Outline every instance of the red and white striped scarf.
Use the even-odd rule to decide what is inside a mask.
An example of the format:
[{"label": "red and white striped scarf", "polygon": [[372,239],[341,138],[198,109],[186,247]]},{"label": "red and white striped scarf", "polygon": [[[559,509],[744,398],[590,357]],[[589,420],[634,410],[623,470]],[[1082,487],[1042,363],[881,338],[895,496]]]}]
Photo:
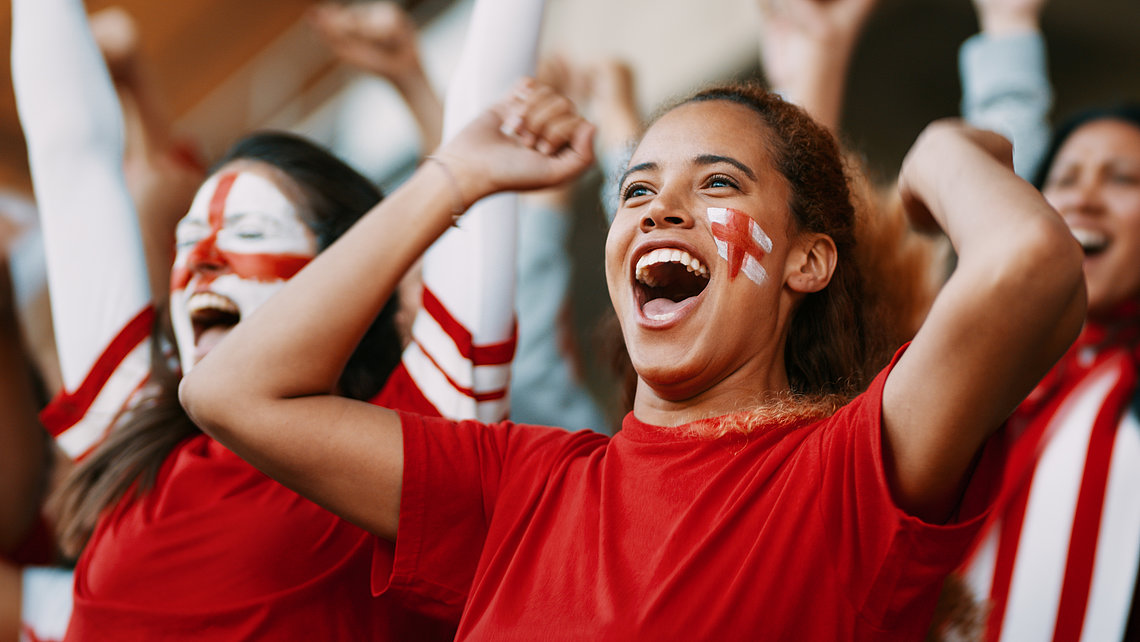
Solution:
[{"label": "red and white striped scarf", "polygon": [[1129,304],[1108,324],[1088,324],[1075,344],[1022,405],[1007,424],[1008,456],[1002,489],[992,515],[961,573],[976,595],[989,597],[991,608],[986,631],[986,640],[1122,640],[1132,603],[1140,552],[1140,431],[1136,410],[1128,411],[1137,396],[1140,358],[1140,308]]}]

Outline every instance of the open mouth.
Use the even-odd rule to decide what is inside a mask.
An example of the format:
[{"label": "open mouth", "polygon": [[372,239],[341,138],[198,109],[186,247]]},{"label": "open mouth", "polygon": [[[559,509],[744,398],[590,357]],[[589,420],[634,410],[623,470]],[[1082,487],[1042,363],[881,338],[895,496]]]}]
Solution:
[{"label": "open mouth", "polygon": [[187,308],[194,332],[195,342],[212,329],[227,330],[237,324],[240,320],[240,311],[236,303],[224,296],[210,292],[200,292],[192,295],[187,302]]},{"label": "open mouth", "polygon": [[1083,249],[1086,256],[1094,256],[1103,253],[1110,244],[1110,239],[1107,234],[1100,231],[1087,228],[1073,227],[1070,231]]},{"label": "open mouth", "polygon": [[646,318],[655,321],[667,321],[683,308],[689,299],[699,296],[709,283],[709,270],[705,264],[685,250],[665,247],[651,250],[637,260],[634,273],[637,303]]}]

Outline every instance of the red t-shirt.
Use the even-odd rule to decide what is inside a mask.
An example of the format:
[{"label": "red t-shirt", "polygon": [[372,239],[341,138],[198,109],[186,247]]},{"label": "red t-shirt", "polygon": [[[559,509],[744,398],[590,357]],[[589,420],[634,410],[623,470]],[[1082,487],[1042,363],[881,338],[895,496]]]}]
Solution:
[{"label": "red t-shirt", "polygon": [[[458,640],[810,640],[921,639],[928,627],[942,580],[960,561],[990,499],[971,489],[953,525],[931,525],[904,513],[893,503],[884,473],[880,433],[884,371],[866,392],[826,421],[757,427],[750,435],[710,439],[641,423],[631,413],[615,437],[506,423],[487,426],[403,415],[405,470],[395,564],[376,561],[373,584],[420,608],[450,616],[462,609]],[[982,491],[997,462],[985,461],[971,484]]]},{"label": "red t-shirt", "polygon": [[[274,482],[209,437],[201,435],[186,440],[166,459],[153,490],[137,500],[120,502],[101,519],[76,568],[74,607],[67,640],[300,640],[451,640],[456,626],[407,611],[370,593],[369,573],[374,537]],[[376,402],[431,413],[400,366]],[[390,546],[378,549],[380,557],[393,555]]]}]

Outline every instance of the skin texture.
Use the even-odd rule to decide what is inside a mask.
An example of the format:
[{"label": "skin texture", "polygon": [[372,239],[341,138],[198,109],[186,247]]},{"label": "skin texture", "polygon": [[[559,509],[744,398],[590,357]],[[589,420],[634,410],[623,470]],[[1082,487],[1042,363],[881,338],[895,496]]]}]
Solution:
[{"label": "skin texture", "polygon": [[1101,251],[1088,254],[1083,263],[1088,292],[1090,316],[1096,318],[1110,313],[1122,303],[1140,297],[1140,129],[1123,121],[1106,119],[1091,122],[1077,129],[1064,143],[1056,157],[1043,187],[1045,198],[1060,212],[1068,226],[1078,234],[1093,234],[1107,238],[1107,246]]},{"label": "skin texture", "polygon": [[[575,176],[591,164],[593,127],[581,119],[567,99],[529,81],[518,84],[507,98],[473,121],[395,191],[288,283],[285,289],[241,324],[182,381],[180,392],[185,407],[197,424],[276,479],[379,535],[395,538],[403,467],[399,417],[389,410],[331,395],[347,358],[408,267],[451,224],[456,192],[464,197],[466,206],[493,192],[551,187]],[[347,274],[370,274],[368,279],[345,279]],[[313,430],[315,425],[336,426],[337,431]],[[320,346],[301,337],[321,336]],[[231,388],[237,380],[250,385]]]},{"label": "skin texture", "polygon": [[758,0],[761,17],[760,46],[762,68],[771,87],[793,102],[801,106],[819,122],[834,132],[839,128],[847,72],[854,49],[867,18],[879,0]]},{"label": "skin texture", "polygon": [[[802,293],[825,287],[834,268],[834,245],[824,235],[798,235],[791,226],[786,183],[773,166],[762,138],[740,136],[739,132],[758,129],[760,119],[747,107],[717,101],[680,106],[657,121],[637,148],[622,184],[619,208],[606,243],[607,284],[639,381],[634,411],[641,420],[655,425],[676,425],[733,411],[744,400],[787,387],[782,348],[790,315]],[[647,250],[660,246],[683,248],[709,268],[711,280],[690,312],[665,328],[646,323],[636,300],[632,265]],[[771,277],[759,285],[748,279],[730,279],[728,264],[719,258],[706,212],[707,207],[730,207],[750,215],[772,237],[773,251],[760,262]],[[708,162],[712,155],[730,160]]]},{"label": "skin texture", "polygon": [[[241,160],[224,165],[201,188],[190,210],[177,227],[177,252],[172,273],[171,294],[171,314],[184,372],[188,372],[228,329],[213,330],[209,338],[194,331],[188,306],[195,295],[208,292],[227,298],[236,308],[240,318],[244,318],[280,289],[292,273],[316,254],[316,239],[300,216],[300,199],[293,195],[297,189],[280,171],[263,163]],[[225,201],[213,201],[222,180],[233,185]]]},{"label": "skin texture", "polygon": [[974,4],[982,30],[989,35],[995,36],[1010,35],[1035,31],[1039,30],[1040,14],[1045,4],[1045,0],[975,0]]},{"label": "skin texture", "polygon": [[373,2],[352,4],[323,3],[313,7],[309,14],[310,22],[332,52],[344,63],[389,81],[401,95],[414,117],[420,132],[422,149],[425,154],[436,148],[441,141],[443,106],[425,74],[418,52],[415,23],[402,7],[391,1]]},{"label": "skin texture", "polygon": [[[525,82],[441,149],[439,162],[427,163],[220,344],[181,384],[182,403],[199,426],[272,477],[387,539],[396,535],[404,461],[398,415],[330,394],[348,355],[409,264],[450,224],[452,180],[467,200],[508,189],[531,189],[563,181],[589,165],[592,129],[563,97]],[[755,395],[788,388],[780,357],[790,317],[799,296],[826,285],[834,263],[834,246],[825,235],[797,233],[786,207],[788,191],[762,144],[769,133],[752,110],[734,103],[710,101],[683,105],[656,121],[634,154],[623,200],[606,247],[607,284],[640,378],[634,413],[643,421],[669,426],[755,404]],[[1076,337],[1085,310],[1080,253],[1065,225],[1035,190],[1013,174],[1005,139],[950,122],[928,128],[909,155],[899,184],[910,210],[945,229],[961,261],[915,340],[887,380],[883,408],[886,472],[901,508],[925,520],[946,520],[960,496],[970,465],[982,444]],[[643,322],[634,293],[633,272],[638,255],[656,244],[683,245],[709,267],[711,280],[687,314],[657,326]],[[773,251],[763,259],[770,279],[760,286],[746,279],[725,279],[704,212],[710,201],[749,213],[773,239]]]}]

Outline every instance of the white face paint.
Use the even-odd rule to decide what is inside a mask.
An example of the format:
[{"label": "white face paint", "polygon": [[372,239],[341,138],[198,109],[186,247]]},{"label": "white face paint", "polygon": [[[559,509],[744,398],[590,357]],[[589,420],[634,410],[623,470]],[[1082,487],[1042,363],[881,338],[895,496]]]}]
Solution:
[{"label": "white face paint", "polygon": [[741,270],[750,280],[759,285],[766,281],[767,275],[760,262],[772,249],[772,241],[755,220],[743,212],[729,208],[707,208],[707,214],[711,223],[711,230],[720,256],[728,262],[730,279],[734,279]]},{"label": "white face paint", "polygon": [[171,317],[184,374],[229,331],[229,325],[218,321],[245,318],[281,288],[284,282],[303,267],[316,253],[316,239],[300,216],[297,206],[274,183],[259,172],[248,169],[240,172],[224,171],[212,177],[200,188],[189,211],[177,226],[177,252],[172,273],[171,294]]}]

